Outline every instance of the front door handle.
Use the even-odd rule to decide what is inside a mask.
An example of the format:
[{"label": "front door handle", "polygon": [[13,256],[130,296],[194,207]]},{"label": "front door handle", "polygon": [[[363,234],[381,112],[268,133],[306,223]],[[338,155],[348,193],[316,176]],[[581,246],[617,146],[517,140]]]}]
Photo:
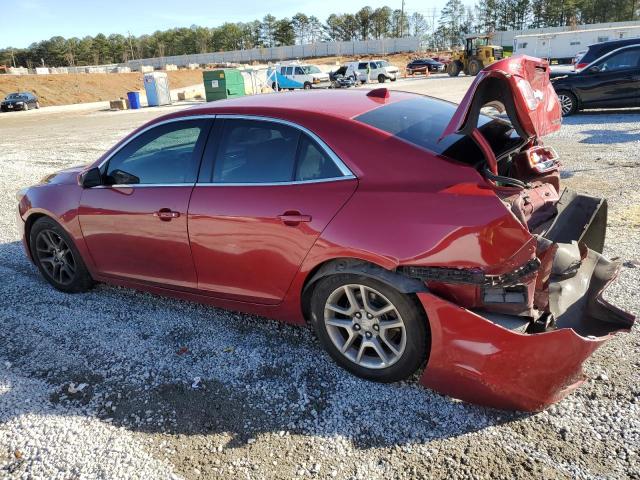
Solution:
[{"label": "front door handle", "polygon": [[168,208],[163,208],[158,211],[154,212],[153,215],[163,221],[170,221],[171,219],[180,217],[180,213],[175,211],[173,211]]},{"label": "front door handle", "polygon": [[288,211],[283,214],[278,216],[278,217],[285,225],[290,226],[296,226],[303,222],[308,223],[306,222],[311,222],[312,218],[310,215],[306,215],[302,214],[298,211]]}]

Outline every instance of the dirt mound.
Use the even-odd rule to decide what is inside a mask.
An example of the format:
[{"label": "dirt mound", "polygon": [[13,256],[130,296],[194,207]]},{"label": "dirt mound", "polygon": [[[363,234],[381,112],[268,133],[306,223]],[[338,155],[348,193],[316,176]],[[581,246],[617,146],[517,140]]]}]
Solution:
[{"label": "dirt mound", "polygon": [[[127,92],[143,89],[143,73],[115,73],[113,74],[66,74],[44,75],[0,75],[0,95],[3,99],[8,93],[20,91],[30,91],[38,97],[41,106],[61,105],[109,100],[121,97],[125,97]],[[187,70],[167,72],[171,89],[186,87],[197,84],[202,82],[202,70]]]}]

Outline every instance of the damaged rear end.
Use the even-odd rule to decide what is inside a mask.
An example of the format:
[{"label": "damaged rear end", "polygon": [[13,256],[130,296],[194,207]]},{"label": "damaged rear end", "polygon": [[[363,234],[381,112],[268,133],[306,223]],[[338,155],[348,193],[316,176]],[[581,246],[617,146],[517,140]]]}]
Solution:
[{"label": "damaged rear end", "polygon": [[[424,385],[458,398],[499,408],[533,411],[542,409],[564,397],[584,381],[582,363],[615,333],[630,330],[634,317],[607,302],[604,297],[607,287],[617,278],[621,265],[603,257],[607,215],[607,201],[560,188],[559,158],[554,150],[543,145],[540,137],[559,129],[561,116],[557,98],[549,82],[548,63],[529,57],[513,57],[493,64],[478,75],[443,135],[462,134],[472,138],[485,157],[478,167],[488,184],[476,188],[492,190],[512,216],[525,227],[528,236],[516,261],[486,269],[461,269],[426,266],[401,266],[400,272],[426,282],[430,290],[417,294],[426,311],[431,326],[431,354],[421,380]],[[498,150],[478,127],[482,109],[489,106],[507,114],[520,141],[506,152]]]}]

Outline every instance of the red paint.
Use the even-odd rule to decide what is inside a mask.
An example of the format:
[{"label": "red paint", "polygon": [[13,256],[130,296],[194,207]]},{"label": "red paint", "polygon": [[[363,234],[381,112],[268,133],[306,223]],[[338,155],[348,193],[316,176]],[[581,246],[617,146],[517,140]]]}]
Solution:
[{"label": "red paint", "polygon": [[609,336],[589,339],[580,336],[570,329],[561,329],[533,335],[523,335],[503,328],[472,312],[429,293],[419,293],[418,296],[427,314],[431,331],[431,350],[429,360],[420,380],[423,385],[450,396],[496,408],[529,411],[538,411],[562,399],[586,380],[581,368],[584,361],[600,346],[608,340]]},{"label": "red paint", "polygon": [[[187,211],[193,187],[165,187],[128,188],[124,187],[83,189],[78,212],[80,224],[86,244],[97,271],[103,275],[136,279],[180,287],[197,288],[197,280],[191,254],[187,229]],[[164,219],[155,214],[164,209],[181,214],[178,218]]]},{"label": "red paint", "polygon": [[[276,304],[283,300],[303,260],[325,227],[354,191],[357,184],[356,179],[334,182],[279,186],[197,186],[192,194],[189,215],[189,234],[198,277],[198,288],[213,295],[250,302]],[[297,222],[281,218],[286,213],[290,213],[289,218],[308,216],[310,221]]]},{"label": "red paint", "polygon": [[485,68],[478,74],[464,97],[450,123],[443,133],[442,137],[458,132],[464,128],[474,97],[485,85],[487,80],[494,78],[505,82],[505,87],[509,89],[515,104],[517,119],[530,138],[541,137],[559,130],[561,125],[561,109],[557,96],[549,78],[549,65],[547,61],[537,58],[521,55],[517,55],[496,62]]},{"label": "red paint", "polygon": [[[37,214],[53,217],[70,234],[94,279],[273,318],[296,324],[304,324],[300,294],[311,274],[325,262],[338,258],[362,259],[392,271],[403,265],[480,269],[490,275],[509,273],[536,256],[536,240],[500,200],[494,187],[473,168],[416,147],[351,118],[379,106],[411,98],[412,94],[393,91],[384,98],[370,97],[365,91],[335,91],[280,95],[260,95],[206,104],[153,120],[149,126],[165,119],[218,114],[247,114],[279,118],[299,124],[322,138],[358,179],[285,186],[192,186],[82,189],[76,181],[81,169],[70,169],[53,176],[48,182],[29,188],[18,209],[26,227]],[[432,326],[431,356],[421,381],[431,388],[470,401],[498,407],[535,410],[557,400],[581,381],[580,365],[607,337],[589,341],[566,329],[537,335],[520,335],[504,329],[465,309],[482,306],[479,286],[451,285],[431,282],[431,293],[418,294]],[[518,71],[517,61],[499,62],[481,73],[451,123],[457,129],[481,79],[491,75],[505,77],[498,67],[512,74],[507,81],[515,83],[521,73],[536,88],[547,87],[537,68],[545,63],[526,59]],[[523,280],[530,294],[530,309],[534,298],[544,304],[551,256],[543,254],[543,279],[534,276]],[[547,132],[556,128],[540,118],[538,109],[520,120],[530,132]],[[520,112],[524,96],[514,93]],[[101,163],[109,151],[93,164]]]}]

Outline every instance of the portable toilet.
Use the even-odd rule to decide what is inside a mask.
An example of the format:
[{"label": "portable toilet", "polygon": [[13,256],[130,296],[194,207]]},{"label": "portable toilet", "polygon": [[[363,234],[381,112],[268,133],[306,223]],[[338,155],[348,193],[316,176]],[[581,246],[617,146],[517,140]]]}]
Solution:
[{"label": "portable toilet", "polygon": [[148,106],[157,106],[171,104],[171,98],[169,84],[167,74],[163,72],[152,72],[144,74],[144,85],[146,93]]},{"label": "portable toilet", "polygon": [[245,90],[244,79],[241,73],[238,69],[219,69],[215,70],[208,70],[203,72],[203,78],[205,89],[206,102],[217,100],[237,97],[245,95]]}]

